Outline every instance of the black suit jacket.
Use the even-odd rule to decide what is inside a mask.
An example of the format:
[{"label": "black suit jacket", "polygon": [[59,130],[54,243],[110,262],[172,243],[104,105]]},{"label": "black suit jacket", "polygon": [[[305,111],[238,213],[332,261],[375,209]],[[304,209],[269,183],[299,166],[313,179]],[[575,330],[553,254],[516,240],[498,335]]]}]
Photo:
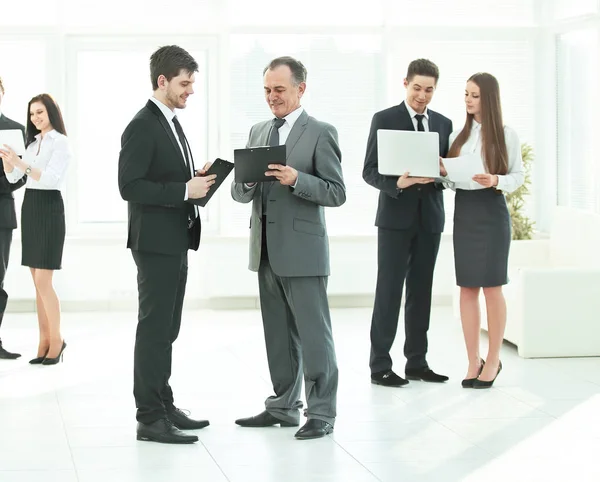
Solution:
[{"label": "black suit jacket", "polygon": [[[421,224],[423,228],[432,233],[440,233],[444,230],[445,216],[442,191],[444,187],[438,183],[434,183],[423,185],[414,185],[401,191],[397,189],[397,181],[398,177],[381,175],[378,170],[377,137],[377,129],[415,130],[412,120],[404,102],[400,104],[376,113],[373,117],[369,135],[363,172],[363,179],[369,184],[380,190],[375,226],[391,229],[408,229],[413,225],[415,217],[419,215],[419,200],[421,205]],[[428,109],[430,131],[439,133],[440,155],[444,158],[449,150],[448,142],[452,129],[452,121],[440,114]]]},{"label": "black suit jacket", "polygon": [[160,110],[151,100],[145,106],[138,112],[126,128],[122,135],[118,174],[119,187],[122,198],[128,202],[128,236],[127,247],[133,250],[166,254],[180,254],[189,249],[198,250],[201,228],[199,219],[188,229],[188,214],[193,213],[193,205],[184,201],[185,183],[191,179],[191,175],[169,123]]},{"label": "black suit jacket", "polygon": [[[0,228],[7,229],[16,229],[17,223],[13,191],[25,185],[27,177],[23,176],[17,183],[12,184],[7,180],[2,162],[0,162]],[[25,140],[25,127],[19,123],[8,118],[2,114],[0,117],[0,130],[7,130],[20,129]]]}]

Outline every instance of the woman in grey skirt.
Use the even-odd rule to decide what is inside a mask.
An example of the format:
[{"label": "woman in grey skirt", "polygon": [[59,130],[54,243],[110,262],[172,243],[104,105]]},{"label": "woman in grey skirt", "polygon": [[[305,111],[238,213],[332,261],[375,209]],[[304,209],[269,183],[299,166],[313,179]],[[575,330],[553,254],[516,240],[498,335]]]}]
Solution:
[{"label": "woman in grey skirt", "polygon": [[13,184],[26,175],[27,179],[21,215],[22,264],[30,268],[36,291],[37,312],[40,334],[37,357],[31,360],[31,364],[53,365],[60,361],[66,345],[60,331],[60,303],[53,286],[53,271],[61,268],[65,234],[65,217],[64,206],[60,188],[64,180],[64,176],[71,159],[71,153],[62,116],[58,105],[49,94],[41,94],[30,100],[28,107],[28,119],[26,129],[26,152],[21,160],[12,150],[0,147],[7,179]]},{"label": "woman in grey skirt", "polygon": [[[503,124],[498,83],[495,77],[487,73],[477,73],[467,80],[465,95],[467,118],[462,131],[451,134],[448,158],[467,156],[478,156],[481,161],[481,173],[474,175],[470,181],[450,182],[448,186],[456,191],[453,235],[456,277],[460,292],[460,313],[469,362],[466,378],[461,382],[464,388],[490,388],[503,367],[499,358],[506,322],[506,304],[501,287],[508,283],[507,270],[509,249],[511,240],[511,222],[504,195],[517,189],[524,182],[520,143],[516,132]],[[488,353],[485,363],[479,354],[480,318],[479,295],[482,288],[484,293],[487,311],[489,343]],[[441,170],[443,175],[448,175],[442,163]]]}]

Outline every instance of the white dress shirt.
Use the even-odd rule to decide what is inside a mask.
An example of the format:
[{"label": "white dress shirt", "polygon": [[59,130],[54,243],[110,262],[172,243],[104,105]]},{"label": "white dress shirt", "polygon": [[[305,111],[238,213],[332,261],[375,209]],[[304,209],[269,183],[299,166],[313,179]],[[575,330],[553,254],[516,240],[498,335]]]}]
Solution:
[{"label": "white dress shirt", "polygon": [[[40,181],[35,180],[29,175],[25,187],[30,189],[47,190],[60,190],[63,183],[67,168],[72,159],[72,155],[67,137],[55,130],[51,130],[42,138],[41,134],[36,135],[34,140],[27,148],[22,160],[32,168],[38,168],[41,172]],[[15,167],[12,172],[5,174],[10,183],[15,183],[23,177],[24,173]]]},{"label": "white dress shirt", "polygon": [[[179,145],[184,160],[185,162],[185,153],[184,148],[187,149],[187,146],[182,146],[176,129],[173,120],[176,115],[171,109],[157,99],[151,96],[150,100],[157,105],[157,106],[163,114],[170,126],[178,145]],[[191,153],[187,150],[188,155],[190,160],[190,172],[192,179],[195,175],[195,172],[193,170]],[[184,200],[188,200],[188,187],[186,182],[185,187]],[[197,218],[198,214],[198,208],[194,204],[194,210]]]},{"label": "white dress shirt", "polygon": [[[506,193],[511,193],[520,187],[524,181],[524,176],[522,164],[521,145],[517,133],[511,128],[505,125],[504,129],[508,158],[508,171],[506,175],[498,175],[498,184],[495,188]],[[481,124],[473,120],[470,136],[462,147],[459,155],[479,155],[481,158],[482,174],[487,172],[485,163],[482,155]],[[444,184],[448,187],[454,190],[458,189],[469,190],[485,189],[485,187],[472,180],[468,182],[445,182]],[[460,131],[455,131],[450,136],[449,142],[451,146],[455,139],[459,135]]]},{"label": "white dress shirt", "polygon": [[[419,130],[418,129],[418,121],[415,117],[418,113],[409,105],[407,101],[405,101],[405,105],[408,111],[414,126],[415,131]],[[429,115],[427,107],[423,113],[424,117],[422,120],[423,125],[426,132],[429,132]]]}]

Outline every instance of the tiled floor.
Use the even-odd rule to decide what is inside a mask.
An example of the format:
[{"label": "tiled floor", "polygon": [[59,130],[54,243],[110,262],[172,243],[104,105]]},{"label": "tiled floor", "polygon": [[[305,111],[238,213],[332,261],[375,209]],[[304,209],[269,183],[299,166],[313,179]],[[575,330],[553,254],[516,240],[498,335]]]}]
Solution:
[{"label": "tiled floor", "polygon": [[[259,311],[186,311],[180,338],[176,343],[173,382],[177,405],[211,421],[211,426],[198,432],[200,443],[187,446],[170,446],[136,441],[132,383],[132,353],[135,325],[135,313],[65,314],[63,331],[68,343],[63,365],[51,367],[31,366],[26,361],[35,355],[37,331],[34,314],[7,315],[2,335],[7,348],[24,352],[17,362],[0,361],[0,482],[109,482],[202,481],[263,482],[330,481],[443,482],[466,481],[579,482],[600,481],[600,358],[523,360],[512,346],[504,346],[502,357],[504,368],[493,390],[486,391],[463,390],[459,385],[466,368],[461,329],[448,308],[435,308],[430,333],[430,366],[452,377],[446,385],[436,385],[414,382],[403,388],[384,388],[370,385],[368,363],[370,309],[333,310],[333,320],[340,374],[337,421],[334,434],[321,440],[298,441],[293,438],[294,428],[245,429],[234,425],[235,418],[259,413],[270,390]],[[400,334],[393,351],[398,371],[403,372],[402,338]]]}]

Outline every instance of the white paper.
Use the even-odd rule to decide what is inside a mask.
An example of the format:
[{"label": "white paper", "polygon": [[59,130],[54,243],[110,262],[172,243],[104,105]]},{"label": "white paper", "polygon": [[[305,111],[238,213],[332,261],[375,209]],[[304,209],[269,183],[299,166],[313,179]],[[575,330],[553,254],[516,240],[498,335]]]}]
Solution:
[{"label": "white paper", "polygon": [[474,175],[484,173],[485,169],[482,163],[481,156],[474,154],[455,157],[457,158],[446,158],[442,160],[444,166],[447,172],[447,179],[453,182],[467,182],[471,181]]},{"label": "white paper", "polygon": [[7,130],[0,130],[0,148],[4,148],[4,145],[8,145],[18,156],[23,156],[25,152],[25,148],[22,131],[18,129],[11,129]]}]

